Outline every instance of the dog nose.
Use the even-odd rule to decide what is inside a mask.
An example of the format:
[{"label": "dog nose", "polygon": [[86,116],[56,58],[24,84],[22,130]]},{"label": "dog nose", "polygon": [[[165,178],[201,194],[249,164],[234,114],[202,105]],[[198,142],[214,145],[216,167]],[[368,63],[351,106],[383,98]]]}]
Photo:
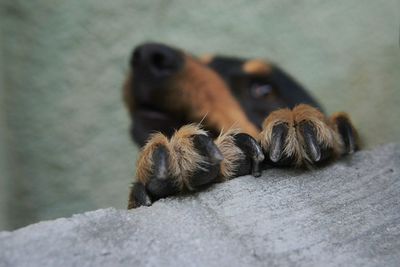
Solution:
[{"label": "dog nose", "polygon": [[175,49],[162,44],[152,43],[146,43],[135,48],[132,55],[131,64],[135,70],[142,72],[146,72],[155,78],[160,77],[165,77],[170,75],[176,72],[181,68],[183,61],[183,57],[182,52]]}]

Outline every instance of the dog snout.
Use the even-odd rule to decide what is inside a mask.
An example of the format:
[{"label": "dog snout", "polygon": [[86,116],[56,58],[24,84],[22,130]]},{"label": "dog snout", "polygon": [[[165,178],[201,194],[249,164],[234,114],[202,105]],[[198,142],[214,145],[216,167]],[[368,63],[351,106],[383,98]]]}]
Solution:
[{"label": "dog snout", "polygon": [[165,45],[154,43],[147,43],[139,46],[134,49],[131,61],[131,64],[134,70],[140,72],[145,75],[149,75],[149,78],[162,78],[167,77],[174,74],[180,70],[183,64],[183,57],[182,52],[173,48],[169,47]]}]

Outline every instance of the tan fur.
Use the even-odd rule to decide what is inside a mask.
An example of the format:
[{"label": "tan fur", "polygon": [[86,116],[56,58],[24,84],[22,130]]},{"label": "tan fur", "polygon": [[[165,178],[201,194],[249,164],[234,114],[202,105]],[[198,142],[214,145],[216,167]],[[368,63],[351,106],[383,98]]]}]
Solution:
[{"label": "tan fur", "polygon": [[305,149],[303,136],[297,129],[297,127],[301,122],[306,121],[311,122],[315,128],[317,140],[324,148],[332,148],[334,157],[340,155],[343,145],[340,137],[336,130],[332,128],[330,121],[317,109],[308,105],[301,104],[291,109],[282,109],[272,112],[263,123],[263,129],[259,137],[259,141],[265,152],[268,152],[272,139],[272,131],[273,127],[281,123],[284,123],[288,125],[288,134],[285,141],[284,154],[289,157],[294,156],[295,165],[300,165],[305,164],[310,161]]},{"label": "tan fur", "polygon": [[192,136],[201,134],[206,136],[206,132],[197,124],[190,124],[182,127],[171,137],[169,146],[172,152],[170,156],[171,161],[170,166],[172,176],[177,178],[177,183],[181,189],[185,188],[191,190],[192,190],[189,183],[189,178],[194,170],[201,168],[201,164],[206,164],[203,158],[194,147],[193,140]]},{"label": "tan fur", "polygon": [[[327,118],[317,109],[308,105],[300,104],[293,109],[295,123],[298,125],[301,121],[308,121],[312,123],[315,128],[316,132],[316,136],[318,141],[324,148],[329,147],[333,149],[334,156],[340,155],[342,148],[342,143],[339,134],[330,127],[331,126]],[[309,161],[308,155],[303,148],[303,153],[302,157]],[[297,137],[303,144],[303,136],[299,133],[297,133]]]},{"label": "tan fur", "polygon": [[344,118],[350,122],[351,121],[349,115],[345,112],[336,112],[332,114],[330,118],[330,119],[334,121],[338,119],[339,118]]},{"label": "tan fur", "polygon": [[[256,126],[250,122],[240,105],[231,93],[224,81],[213,71],[207,67],[200,61],[185,53],[185,68],[170,81],[169,87],[166,91],[164,103],[172,103],[165,112],[182,113],[187,115],[189,121],[198,122],[207,114],[208,114],[204,122],[205,126],[216,131],[229,128],[233,126],[239,128],[244,132],[249,134],[255,138],[259,132]],[[131,116],[135,110],[135,102],[132,92],[133,74],[129,73],[124,84],[123,89],[124,101]],[[208,61],[213,57],[209,54]]]},{"label": "tan fur", "polygon": [[258,131],[254,124],[250,122],[240,105],[231,93],[222,79],[215,73],[193,58],[187,55],[184,69],[179,73],[176,78],[171,84],[174,88],[170,93],[168,101],[174,104],[175,112],[187,111],[190,120],[195,121],[199,121],[206,116],[204,123],[206,127],[219,131],[229,128],[233,126],[239,128],[244,132],[256,137],[258,135]]},{"label": "tan fur", "polygon": [[272,131],[275,126],[281,123],[284,123],[288,125],[288,133],[287,138],[285,142],[284,154],[288,156],[288,157],[293,156],[295,159],[295,164],[300,166],[302,159],[302,150],[297,138],[296,130],[295,128],[293,112],[287,108],[283,108],[285,109],[280,109],[273,112],[267,117],[263,123],[261,132],[259,136],[259,142],[265,152],[269,153],[269,148],[271,144],[272,140]]},{"label": "tan fur", "polygon": [[160,133],[152,135],[141,151],[137,164],[136,179],[143,184],[147,183],[151,173],[154,164],[152,158],[153,152],[159,145],[163,145],[169,152],[169,162],[168,166],[171,179],[177,179],[174,181],[182,190],[185,188],[191,190],[188,180],[194,170],[201,168],[201,164],[205,164],[203,157],[194,149],[193,140],[193,135],[206,135],[207,133],[197,124],[190,124],[182,127],[174,133],[170,140]]},{"label": "tan fur", "polygon": [[154,151],[159,145],[163,145],[167,149],[169,149],[168,139],[164,135],[160,133],[156,133],[151,136],[145,145],[141,150],[137,164],[136,172],[135,176],[138,181],[144,184],[146,184],[150,176],[153,165],[153,161],[152,156]]},{"label": "tan fur", "polygon": [[220,172],[221,172],[220,181],[224,181],[232,178],[238,166],[238,162],[244,159],[245,155],[242,150],[238,148],[235,144],[234,140],[234,136],[240,132],[238,129],[231,129],[223,133],[221,133],[215,141],[215,143],[221,152],[224,158],[221,163],[221,167]]},{"label": "tan fur", "polygon": [[199,57],[198,58],[200,62],[204,64],[208,64],[212,62],[215,56],[213,54],[207,53],[205,54],[204,54]]},{"label": "tan fur", "polygon": [[270,73],[271,73],[271,66],[264,61],[259,59],[255,59],[245,62],[242,68],[245,73],[249,74],[253,74],[266,75]]}]

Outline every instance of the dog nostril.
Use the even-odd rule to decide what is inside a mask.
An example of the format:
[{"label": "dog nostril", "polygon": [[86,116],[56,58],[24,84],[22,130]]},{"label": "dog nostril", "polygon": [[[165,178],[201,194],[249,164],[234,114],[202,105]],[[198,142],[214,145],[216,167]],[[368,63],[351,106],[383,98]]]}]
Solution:
[{"label": "dog nostril", "polygon": [[152,71],[153,75],[160,76],[167,76],[172,74],[176,72],[179,68],[181,63],[180,62],[181,59],[178,53],[175,52],[171,49],[167,49],[163,47],[157,47],[157,48],[148,52],[146,60],[148,65]]},{"label": "dog nostril", "polygon": [[170,63],[169,65],[168,62],[167,57],[163,54],[159,52],[155,52],[150,58],[150,64],[158,70],[164,70],[168,69],[172,67]]},{"label": "dog nostril", "polygon": [[131,65],[138,74],[147,76],[145,78],[164,78],[169,76],[175,73],[181,69],[184,63],[183,53],[173,48],[169,47],[165,45],[154,43],[147,43],[137,47],[133,52],[131,60]]}]

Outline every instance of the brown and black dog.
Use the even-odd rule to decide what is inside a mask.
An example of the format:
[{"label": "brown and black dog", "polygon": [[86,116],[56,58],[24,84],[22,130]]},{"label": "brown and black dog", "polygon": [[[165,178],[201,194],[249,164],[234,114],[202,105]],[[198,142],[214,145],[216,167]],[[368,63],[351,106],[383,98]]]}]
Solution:
[{"label": "brown and black dog", "polygon": [[346,113],[338,112],[329,117],[325,116],[320,106],[299,83],[274,64],[260,59],[245,59],[208,55],[197,57],[172,47],[156,43],[146,43],[135,48],[130,61],[130,70],[124,85],[124,100],[132,120],[131,133],[132,137],[142,148],[137,165],[136,175],[129,198],[128,208],[133,208],[143,205],[151,205],[155,200],[182,192],[196,190],[213,183],[248,174],[259,177],[261,169],[267,166],[305,166],[318,165],[346,154],[350,154],[358,149],[358,138],[357,133]]}]

